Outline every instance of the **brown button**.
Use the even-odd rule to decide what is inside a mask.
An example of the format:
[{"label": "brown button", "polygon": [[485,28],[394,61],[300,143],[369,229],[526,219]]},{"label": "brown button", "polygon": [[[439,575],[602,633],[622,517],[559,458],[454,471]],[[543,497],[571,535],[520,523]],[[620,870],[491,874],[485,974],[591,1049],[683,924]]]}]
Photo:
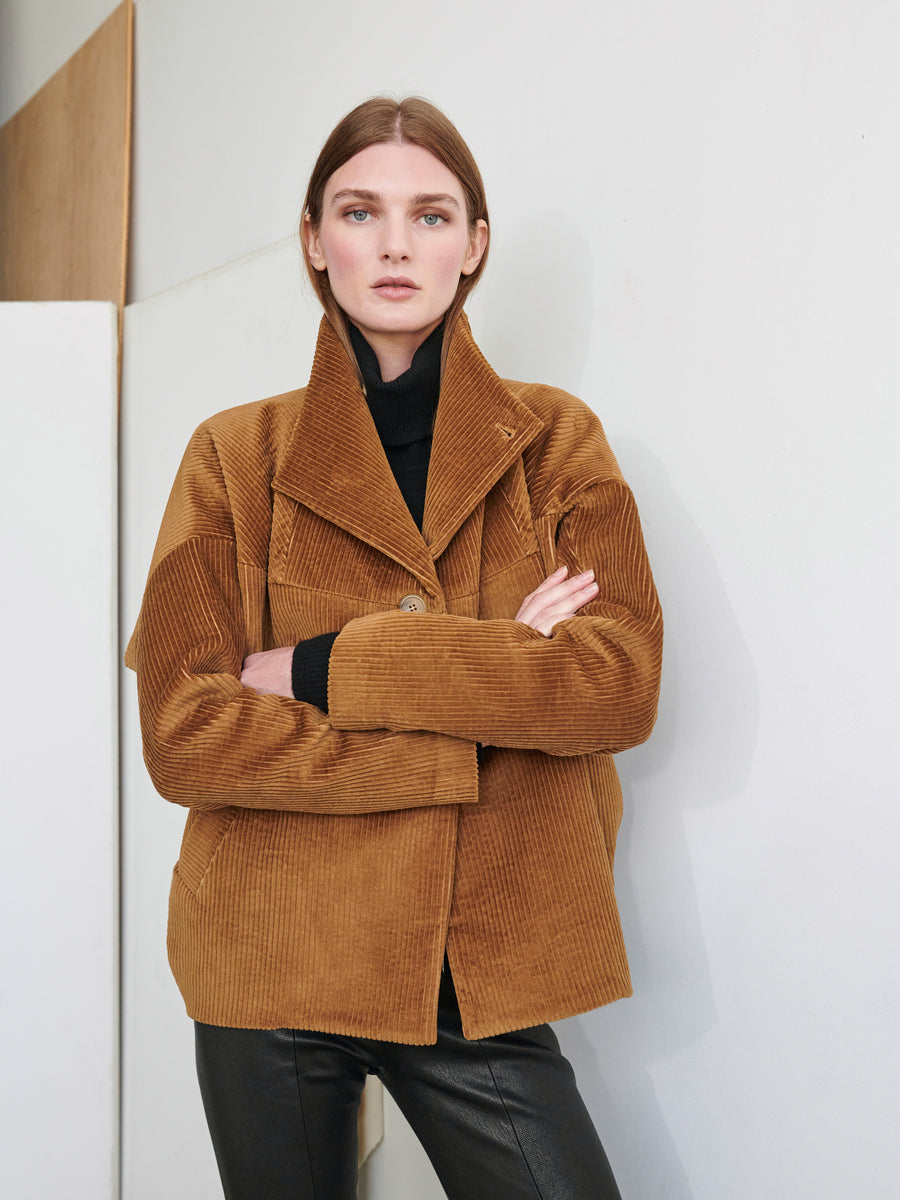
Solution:
[{"label": "brown button", "polygon": [[425,601],[419,596],[414,594],[410,594],[403,597],[399,603],[399,607],[401,611],[420,613],[426,611],[426,606]]}]

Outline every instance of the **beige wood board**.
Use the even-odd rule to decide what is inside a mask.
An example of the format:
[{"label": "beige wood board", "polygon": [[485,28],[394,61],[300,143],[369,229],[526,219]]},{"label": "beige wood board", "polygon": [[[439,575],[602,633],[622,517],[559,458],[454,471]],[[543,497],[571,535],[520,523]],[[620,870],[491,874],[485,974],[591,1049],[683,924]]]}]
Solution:
[{"label": "beige wood board", "polygon": [[127,251],[132,89],[133,3],[125,0],[40,91],[0,129],[0,300],[108,300],[124,306]]}]

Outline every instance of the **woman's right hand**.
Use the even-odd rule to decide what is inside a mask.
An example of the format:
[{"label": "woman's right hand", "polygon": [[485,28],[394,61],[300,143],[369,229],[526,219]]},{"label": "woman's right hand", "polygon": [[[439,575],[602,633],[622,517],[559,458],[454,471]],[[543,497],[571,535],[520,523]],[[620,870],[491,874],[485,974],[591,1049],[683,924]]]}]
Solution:
[{"label": "woman's right hand", "polygon": [[599,589],[594,579],[594,572],[590,570],[568,579],[568,568],[564,566],[559,568],[549,576],[531,593],[523,600],[515,619],[548,637],[556,624],[573,616],[585,605],[595,598]]}]

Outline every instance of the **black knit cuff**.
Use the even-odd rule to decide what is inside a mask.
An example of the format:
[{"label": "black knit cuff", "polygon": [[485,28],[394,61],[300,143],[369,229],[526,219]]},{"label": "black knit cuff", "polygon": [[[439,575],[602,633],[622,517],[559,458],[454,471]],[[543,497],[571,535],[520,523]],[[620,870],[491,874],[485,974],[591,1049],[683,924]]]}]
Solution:
[{"label": "black knit cuff", "polygon": [[337,632],[324,634],[302,641],[296,645],[293,653],[291,679],[294,698],[313,705],[324,712],[328,712],[328,702],[327,691],[329,662],[331,649],[338,635]]}]

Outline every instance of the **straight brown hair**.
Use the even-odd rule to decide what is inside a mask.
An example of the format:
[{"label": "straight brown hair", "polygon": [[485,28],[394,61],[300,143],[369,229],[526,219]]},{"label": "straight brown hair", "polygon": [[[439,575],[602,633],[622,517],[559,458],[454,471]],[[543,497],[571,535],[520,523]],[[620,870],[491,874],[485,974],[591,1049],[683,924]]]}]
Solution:
[{"label": "straight brown hair", "polygon": [[304,230],[307,219],[315,231],[321,223],[325,188],[330,177],[356,154],[372,145],[386,143],[410,143],[426,149],[456,176],[464,193],[469,225],[473,230],[480,219],[487,225],[485,249],[478,266],[470,275],[461,275],[455,296],[445,316],[442,365],[455,324],[468,296],[478,282],[487,261],[490,230],[484,185],[472,153],[457,129],[441,110],[423,98],[414,96],[399,100],[389,97],[376,97],[363,102],[342,118],[328,137],[313,168],[303,205],[300,230],[302,253],[309,278],[330,322],[351,358],[355,362],[349,337],[347,316],[337,303],[331,290],[326,270],[317,270],[309,260]]}]

